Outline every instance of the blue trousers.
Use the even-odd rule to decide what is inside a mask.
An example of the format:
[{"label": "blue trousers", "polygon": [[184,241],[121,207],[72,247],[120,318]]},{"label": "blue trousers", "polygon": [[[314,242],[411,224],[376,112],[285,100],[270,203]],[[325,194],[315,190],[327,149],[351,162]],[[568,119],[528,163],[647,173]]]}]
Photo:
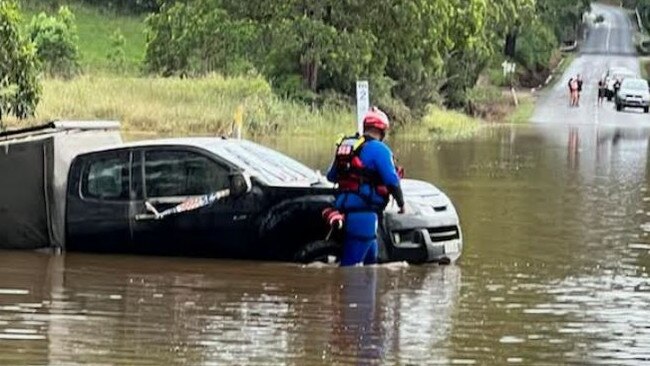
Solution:
[{"label": "blue trousers", "polygon": [[373,264],[377,262],[378,256],[378,246],[376,236],[377,232],[378,218],[377,214],[373,212],[354,212],[346,214],[344,232],[344,241],[343,256],[341,262],[341,266],[351,266],[361,264]]}]

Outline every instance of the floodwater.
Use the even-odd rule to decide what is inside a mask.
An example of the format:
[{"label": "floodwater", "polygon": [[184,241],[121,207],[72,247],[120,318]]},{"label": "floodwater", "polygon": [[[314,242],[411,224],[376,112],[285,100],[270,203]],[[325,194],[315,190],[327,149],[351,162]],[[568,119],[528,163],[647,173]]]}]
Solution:
[{"label": "floodwater", "polygon": [[[465,237],[464,255],[458,265],[388,266],[369,268],[302,267],[297,265],[196,259],[70,254],[59,256],[33,252],[2,252],[0,256],[0,364],[17,365],[64,364],[124,365],[219,364],[325,365],[336,364],[431,364],[524,365],[591,364],[636,365],[650,362],[650,254],[649,130],[640,127],[540,125],[515,128],[488,128],[473,140],[453,142],[391,142],[408,176],[434,182],[450,196],[460,213]],[[267,142],[315,167],[326,168],[334,141],[294,140]]]}]

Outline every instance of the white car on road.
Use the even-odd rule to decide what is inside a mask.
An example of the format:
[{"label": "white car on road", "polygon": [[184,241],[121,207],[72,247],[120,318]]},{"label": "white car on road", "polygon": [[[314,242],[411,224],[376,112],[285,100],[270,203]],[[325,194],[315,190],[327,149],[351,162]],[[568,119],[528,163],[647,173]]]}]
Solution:
[{"label": "white car on road", "polygon": [[650,89],[648,83],[645,79],[635,78],[627,78],[622,81],[620,88],[617,93],[615,99],[616,110],[619,111],[626,107],[630,107],[643,108],[644,113],[648,113],[650,108]]}]

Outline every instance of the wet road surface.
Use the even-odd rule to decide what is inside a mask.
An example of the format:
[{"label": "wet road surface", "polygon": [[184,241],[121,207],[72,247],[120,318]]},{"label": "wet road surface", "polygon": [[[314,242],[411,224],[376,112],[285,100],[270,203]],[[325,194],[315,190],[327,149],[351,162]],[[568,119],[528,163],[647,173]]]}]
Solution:
[{"label": "wet road surface", "polygon": [[[34,252],[0,252],[0,365],[212,365],[223,364],[270,365],[395,364],[557,365],[561,364],[620,365],[650,364],[650,161],[650,127],[646,116],[609,111],[610,105],[596,109],[585,103],[578,109],[556,106],[564,89],[547,93],[536,114],[538,123],[520,127],[488,128],[470,141],[436,142],[390,141],[410,177],[432,181],[448,194],[459,210],[465,237],[464,253],[459,265],[390,266],[348,269],[309,267],[288,264],[152,257],[69,254],[58,256]],[[617,33],[625,19],[619,17],[615,28],[590,31],[592,37],[610,34],[609,47],[619,55],[582,55],[573,66],[591,79],[607,61],[634,65],[633,57],[619,54],[629,49]],[[321,170],[327,166],[335,141],[293,140],[266,141]],[[584,102],[593,98],[595,79],[586,86]]]},{"label": "wet road surface", "polygon": [[[586,37],[576,58],[561,77],[553,82],[552,86],[545,90],[537,104],[533,118],[534,122],[546,123],[577,124],[611,124],[621,126],[634,126],[643,125],[650,126],[650,118],[644,114],[642,109],[626,109],[617,113],[613,102],[605,102],[603,106],[597,107],[598,81],[610,67],[625,67],[639,74],[639,65],[634,45],[632,40],[635,27],[627,13],[617,7],[595,4],[591,6],[594,19],[598,15],[603,15],[604,22],[591,24]],[[579,73],[584,81],[580,107],[576,108],[569,105],[568,80]]]}]

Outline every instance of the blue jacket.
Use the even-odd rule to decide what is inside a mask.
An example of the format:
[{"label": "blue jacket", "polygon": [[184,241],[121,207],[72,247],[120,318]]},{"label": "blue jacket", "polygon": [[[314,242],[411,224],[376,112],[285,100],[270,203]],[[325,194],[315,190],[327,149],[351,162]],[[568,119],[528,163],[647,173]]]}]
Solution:
[{"label": "blue jacket", "polygon": [[[400,178],[397,174],[395,166],[392,152],[388,146],[381,141],[366,137],[367,141],[362,145],[359,157],[366,168],[377,173],[383,184],[389,187],[399,187]],[[361,186],[358,193],[350,192],[343,192],[338,194],[335,201],[335,207],[342,212],[358,210],[383,211],[388,201],[386,197],[379,195],[371,185],[366,183]],[[331,182],[336,183],[338,175],[334,161],[327,172],[327,179]]]}]

